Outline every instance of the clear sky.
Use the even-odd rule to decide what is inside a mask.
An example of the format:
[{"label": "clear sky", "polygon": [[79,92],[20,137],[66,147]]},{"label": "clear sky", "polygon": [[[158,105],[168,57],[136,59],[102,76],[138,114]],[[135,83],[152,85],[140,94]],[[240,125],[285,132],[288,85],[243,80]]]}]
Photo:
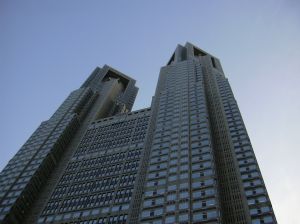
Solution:
[{"label": "clear sky", "polygon": [[136,79],[140,90],[133,109],[138,109],[149,106],[155,89],[160,67],[165,65],[178,43],[183,44],[188,41],[211,53],[221,60],[225,73],[231,84],[248,130],[277,218],[279,223],[300,224],[300,191],[299,163],[300,155],[300,85],[300,0],[203,1],[178,1],[174,0],[154,1],[123,1],[35,0],[1,0],[0,5],[0,95],[1,99],[0,120],[0,168],[1,170],[41,122],[48,119],[71,91],[78,88],[96,66],[110,65]]}]

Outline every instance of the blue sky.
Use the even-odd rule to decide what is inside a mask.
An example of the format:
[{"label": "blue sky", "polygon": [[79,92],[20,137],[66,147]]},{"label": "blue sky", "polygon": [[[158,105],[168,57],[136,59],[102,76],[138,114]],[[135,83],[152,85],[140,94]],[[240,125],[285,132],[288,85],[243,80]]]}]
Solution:
[{"label": "blue sky", "polygon": [[178,43],[183,44],[188,41],[211,53],[221,60],[225,73],[231,84],[248,130],[279,223],[300,223],[300,218],[296,215],[299,210],[300,193],[298,189],[300,184],[298,161],[300,157],[300,145],[298,140],[300,131],[300,90],[299,86],[300,76],[300,1],[295,0],[209,1],[89,1],[69,0],[29,1],[1,0],[0,5],[0,93],[1,100],[0,121],[0,168],[1,170],[43,120],[47,120],[69,93],[80,86],[94,68],[108,64],[136,79],[140,90],[133,109],[137,109],[149,106],[154,92],[160,67],[166,63]]}]

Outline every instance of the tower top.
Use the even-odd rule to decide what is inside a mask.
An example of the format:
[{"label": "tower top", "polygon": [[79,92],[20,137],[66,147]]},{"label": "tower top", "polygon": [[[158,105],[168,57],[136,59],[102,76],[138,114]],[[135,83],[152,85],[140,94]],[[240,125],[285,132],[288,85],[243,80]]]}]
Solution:
[{"label": "tower top", "polygon": [[213,56],[195,45],[189,42],[185,42],[187,43],[183,46],[180,44],[178,44],[175,50],[167,64],[168,65],[178,62],[194,58],[201,57],[209,55],[210,57],[217,58]]}]

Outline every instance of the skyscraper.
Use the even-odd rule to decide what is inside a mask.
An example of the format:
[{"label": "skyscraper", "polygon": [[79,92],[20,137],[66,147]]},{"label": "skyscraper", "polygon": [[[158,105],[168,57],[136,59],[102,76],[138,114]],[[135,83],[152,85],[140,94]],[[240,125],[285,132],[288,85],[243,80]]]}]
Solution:
[{"label": "skyscraper", "polygon": [[277,223],[246,129],[228,81],[217,58],[187,42],[185,46],[178,45],[167,65],[161,68],[157,88],[150,107],[141,110],[130,112],[137,92],[134,80],[110,67],[97,68],[79,89],[72,92],[69,96],[48,121],[43,122],[3,170],[0,177],[0,223],[78,223],[83,224],[106,223],[231,223]]}]

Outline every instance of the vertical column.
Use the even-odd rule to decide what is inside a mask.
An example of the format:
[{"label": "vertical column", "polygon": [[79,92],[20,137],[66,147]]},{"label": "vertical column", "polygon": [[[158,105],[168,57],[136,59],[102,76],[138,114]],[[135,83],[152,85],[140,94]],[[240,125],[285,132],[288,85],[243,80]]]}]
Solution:
[{"label": "vertical column", "polygon": [[246,224],[250,222],[249,210],[246,201],[245,194],[243,191],[241,179],[233,148],[232,142],[230,137],[225,115],[215,75],[219,71],[215,69],[210,56],[206,56],[201,59],[201,62],[205,65],[203,68],[206,94],[208,105],[211,128],[213,136],[214,152],[216,160],[216,164],[222,209],[223,223],[237,223]]},{"label": "vertical column", "polygon": [[252,223],[276,223],[276,219],[273,211],[272,206],[257,163],[251,143],[244,124],[238,107],[228,81],[225,77],[218,73],[217,72],[216,78],[226,117],[234,149],[235,156],[238,164],[238,168],[243,184],[244,191],[246,195],[251,217]]}]

